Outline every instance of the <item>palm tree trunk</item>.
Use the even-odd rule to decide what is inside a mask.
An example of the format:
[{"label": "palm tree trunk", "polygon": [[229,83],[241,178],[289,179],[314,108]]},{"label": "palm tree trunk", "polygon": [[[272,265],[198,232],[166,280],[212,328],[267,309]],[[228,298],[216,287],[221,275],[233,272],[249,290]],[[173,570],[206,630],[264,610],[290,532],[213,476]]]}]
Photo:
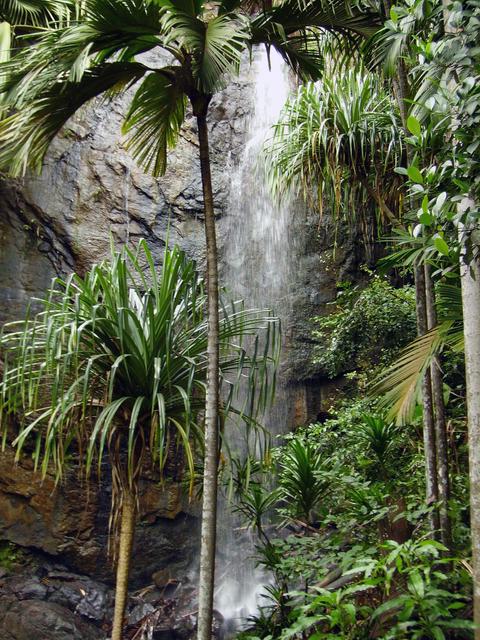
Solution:
[{"label": "palm tree trunk", "polygon": [[200,566],[198,605],[198,640],[210,640],[212,633],[216,538],[218,467],[218,447],[219,441],[218,424],[219,402],[219,315],[217,250],[209,152],[208,133],[206,116],[209,99],[203,107],[197,110],[192,102],[198,126],[200,158],[204,203],[207,264],[208,326],[208,360],[205,429],[205,451],[203,485],[203,499],[201,533]]},{"label": "palm tree trunk", "polygon": [[[438,501],[438,478],[436,433],[441,428],[436,426],[436,417],[434,411],[434,394],[432,388],[432,379],[430,368],[425,374],[422,383],[423,422],[423,434],[425,454],[426,478],[426,504],[432,504]],[[423,266],[417,265],[414,274],[416,301],[417,325],[417,332],[419,336],[424,335],[428,331],[427,296],[425,272]],[[394,80],[394,90],[399,108],[402,122],[405,132],[409,135],[407,124],[410,90],[406,68],[404,60],[400,59],[397,66],[397,71]],[[430,526],[432,534],[436,537],[440,527],[440,520],[438,512],[435,508],[430,515]],[[391,4],[390,0],[384,0],[384,5],[387,17],[389,15]],[[406,159],[409,166],[411,158],[411,149],[407,144],[406,149]]]},{"label": "palm tree trunk", "polygon": [[[433,360],[430,369],[434,408],[434,416],[437,475],[438,497],[440,503],[439,512],[440,538],[443,544],[450,549],[452,544],[451,525],[448,510],[448,502],[450,495],[447,430],[446,423],[445,407],[443,395],[443,383],[440,358],[436,356]],[[424,270],[425,274],[426,305],[427,317],[427,326],[429,330],[437,325],[437,316],[435,304],[435,296],[430,265],[425,264]]]},{"label": "palm tree trunk", "polygon": [[[464,249],[460,264],[465,350],[465,360],[467,395],[468,435],[470,491],[470,517],[473,566],[475,640],[480,640],[480,260],[479,256],[467,256]],[[459,232],[461,246],[466,248],[468,237],[468,231],[461,226]],[[469,205],[465,201],[460,207]]]},{"label": "palm tree trunk", "polygon": [[[425,462],[426,492],[426,501],[428,505],[434,505],[438,499],[437,464],[432,390],[430,370],[427,370],[422,381],[423,421],[423,431]],[[415,282],[417,325],[418,336],[425,335],[428,329],[426,298],[425,273],[423,266],[417,265],[415,269]],[[438,513],[435,508],[430,514],[430,528],[433,535],[439,530],[439,520]]]},{"label": "palm tree trunk", "polygon": [[120,529],[117,557],[116,587],[115,596],[115,603],[112,632],[111,640],[122,640],[123,623],[128,595],[128,583],[133,542],[136,512],[136,504],[135,497],[129,489],[125,489],[122,493],[122,507]]}]

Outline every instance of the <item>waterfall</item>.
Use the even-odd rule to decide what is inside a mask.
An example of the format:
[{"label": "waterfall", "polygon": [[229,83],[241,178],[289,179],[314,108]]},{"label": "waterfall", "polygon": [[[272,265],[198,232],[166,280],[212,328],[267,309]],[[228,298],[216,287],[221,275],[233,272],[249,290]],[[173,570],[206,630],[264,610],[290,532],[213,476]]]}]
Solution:
[{"label": "waterfall", "polygon": [[272,126],[278,119],[289,92],[289,82],[288,71],[281,57],[272,49],[270,55],[270,68],[265,51],[257,51],[253,63],[254,85],[253,108],[247,128],[247,138],[245,148],[237,168],[233,170],[230,203],[228,214],[228,230],[224,253],[225,270],[224,283],[233,294],[245,300],[248,306],[273,307],[277,314],[288,303],[289,277],[291,262],[289,235],[290,203],[288,198],[280,204],[272,200],[266,181],[262,158],[262,148],[265,141],[271,134]]},{"label": "waterfall", "polygon": [[[293,198],[286,196],[281,203],[273,200],[266,180],[263,159],[263,144],[272,134],[272,127],[277,121],[291,89],[291,82],[288,70],[283,60],[275,50],[271,50],[269,60],[264,49],[256,51],[253,62],[253,107],[247,127],[246,143],[239,162],[232,172],[230,202],[227,217],[223,261],[224,265],[222,282],[233,299],[243,299],[247,308],[269,308],[281,319],[284,347],[291,313],[291,289],[294,278],[294,240],[292,230],[292,218]],[[279,388],[277,394],[277,401],[263,421],[265,425],[273,435],[286,432],[285,394]]]},{"label": "waterfall", "polygon": [[[232,172],[230,204],[227,215],[223,263],[222,282],[231,297],[244,300],[247,308],[271,308],[282,321],[284,340],[291,309],[290,294],[293,244],[291,234],[292,200],[287,197],[280,203],[273,201],[266,181],[261,148],[272,132],[272,125],[277,121],[290,89],[288,70],[280,56],[272,49],[269,62],[264,49],[256,51],[253,62],[253,107],[247,129],[246,144],[239,162]],[[216,607],[226,619],[238,624],[257,611],[261,602],[262,586],[269,578],[257,568],[253,557],[255,543],[234,532],[239,523],[228,514],[229,506],[225,505],[221,513],[219,545],[218,587],[215,601]],[[272,435],[287,432],[289,411],[287,393],[282,389],[281,376],[276,402],[262,421]],[[243,446],[237,441],[237,451]]]}]

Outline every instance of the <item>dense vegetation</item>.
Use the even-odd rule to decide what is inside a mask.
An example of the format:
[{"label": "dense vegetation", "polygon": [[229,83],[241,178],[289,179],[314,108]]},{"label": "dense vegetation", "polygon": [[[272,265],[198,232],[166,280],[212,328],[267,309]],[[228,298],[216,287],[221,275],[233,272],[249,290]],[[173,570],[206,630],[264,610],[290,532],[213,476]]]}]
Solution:
[{"label": "dense vegetation", "polygon": [[[251,619],[242,637],[277,638],[306,637],[325,638],[469,638],[471,631],[471,568],[469,560],[467,449],[463,398],[458,395],[465,382],[457,353],[450,351],[444,360],[449,430],[450,467],[452,484],[449,511],[452,520],[453,544],[449,550],[432,534],[428,518],[436,504],[426,504],[421,410],[417,410],[408,424],[396,425],[378,398],[369,394],[370,380],[394,360],[411,335],[416,314],[410,286],[395,289],[374,275],[370,284],[360,292],[348,292],[347,303],[341,290],[339,310],[321,320],[321,331],[314,330],[322,348],[320,362],[344,363],[330,372],[332,376],[345,375],[348,381],[321,423],[312,424],[285,438],[285,444],[273,451],[272,464],[257,469],[236,508],[258,535],[257,561],[273,573],[273,582],[267,586],[259,614]],[[378,308],[378,315],[373,344],[368,342],[358,361],[351,357],[350,335],[366,336]],[[391,334],[395,325],[405,331]],[[363,314],[357,313],[361,301]]]},{"label": "dense vegetation", "polygon": [[[321,213],[329,202],[333,214],[383,242],[385,254],[362,291],[343,282],[331,315],[312,320],[312,339],[319,343],[314,363],[325,378],[344,380],[342,393],[324,413],[325,421],[303,427],[265,458],[236,462],[235,508],[258,535],[258,560],[272,575],[265,604],[241,635],[258,638],[457,638],[480,637],[480,263],[478,233],[480,118],[480,5],[477,1],[404,0],[398,3],[293,0],[259,3],[224,0],[214,4],[180,0],[105,0],[33,2],[1,2],[0,165],[14,176],[40,166],[51,140],[74,111],[96,95],[123,91],[140,81],[123,124],[132,153],[146,171],[161,175],[190,105],[198,127],[207,250],[207,295],[181,255],[166,253],[160,280],[147,251],[148,277],[134,254],[116,254],[111,265],[98,265],[85,277],[57,283],[40,314],[3,339],[7,359],[2,384],[2,414],[21,418],[12,442],[19,452],[31,436],[35,460],[45,474],[52,464],[59,479],[71,443],[82,443],[87,469],[108,450],[120,501],[121,527],[114,640],[121,640],[135,506],[135,480],[147,453],[163,469],[171,429],[190,470],[203,455],[203,520],[198,630],[200,640],[211,637],[215,527],[221,408],[219,388],[223,365],[238,371],[250,364],[241,348],[224,341],[244,332],[219,306],[213,189],[210,174],[207,120],[211,98],[238,69],[244,52],[259,44],[276,48],[303,84],[289,100],[266,148],[272,190],[280,196],[292,188]],[[158,46],[174,63],[153,69],[136,57]],[[93,382],[102,382],[100,398],[95,396]],[[5,441],[11,425],[4,421]],[[233,350],[238,360],[224,359]],[[258,391],[253,376],[250,391]]]}]

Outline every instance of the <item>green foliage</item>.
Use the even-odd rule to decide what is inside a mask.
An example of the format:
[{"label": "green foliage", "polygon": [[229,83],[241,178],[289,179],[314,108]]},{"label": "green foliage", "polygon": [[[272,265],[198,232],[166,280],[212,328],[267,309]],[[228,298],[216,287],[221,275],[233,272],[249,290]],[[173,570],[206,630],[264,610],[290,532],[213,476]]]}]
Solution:
[{"label": "green foliage", "polygon": [[340,293],[337,299],[335,312],[327,316],[315,319],[316,327],[312,336],[320,343],[313,359],[329,377],[333,378],[345,372],[390,361],[398,350],[414,337],[416,332],[413,288],[408,286],[398,289],[391,286],[386,279],[375,275],[368,285],[363,290],[359,288],[348,288]]},{"label": "green foliage", "polygon": [[[471,638],[472,622],[461,616],[470,596],[464,569],[455,559],[440,557],[447,550],[435,541],[422,539],[401,544],[391,540],[373,547],[357,547],[353,553],[342,553],[344,575],[351,575],[351,584],[335,589],[325,588],[310,582],[316,571],[326,571],[327,563],[318,562],[325,542],[309,538],[301,540],[291,538],[277,544],[276,554],[270,554],[270,558],[276,559],[276,570],[289,577],[291,586],[300,577],[308,576],[301,592],[290,586],[283,606],[285,623],[281,626],[271,618],[276,607],[265,607],[262,611],[262,627],[253,620],[253,628],[244,637],[302,638],[307,634],[309,638],[328,639],[335,637],[357,640],[374,636],[387,640],[410,640],[447,638],[454,629],[457,638]],[[296,548],[300,549],[295,557],[298,563],[294,573],[287,574],[293,565],[291,551]],[[308,560],[314,563],[314,568],[306,571]],[[460,594],[455,588],[466,591]],[[317,556],[311,555],[313,548]]]},{"label": "green foliage", "polygon": [[[354,640],[376,637],[386,640],[419,640],[423,638],[452,638],[466,640],[472,637],[468,610],[471,599],[471,579],[462,562],[447,555],[447,549],[435,541],[427,539],[429,513],[433,506],[424,504],[424,468],[420,440],[421,426],[395,427],[376,407],[371,399],[360,397],[344,401],[332,418],[321,424],[314,424],[286,437],[286,445],[272,451],[279,491],[275,496],[264,488],[263,497],[272,496],[274,501],[269,504],[271,523],[268,539],[259,539],[258,563],[273,574],[274,586],[270,599],[251,620],[242,638],[294,639],[339,637]],[[293,470],[306,456],[308,447],[311,459],[319,461],[320,476],[329,481],[316,510],[317,520],[310,527],[299,526],[297,511],[282,500],[282,475],[289,466],[286,457],[296,451]],[[469,554],[461,504],[466,502],[465,475],[452,476],[452,502],[450,509],[457,546]],[[288,499],[297,506],[302,500],[302,485],[295,472]],[[291,525],[294,533],[275,538],[273,524],[278,521]],[[266,487],[273,483],[264,468],[262,484]],[[314,473],[305,474],[312,488],[316,486]],[[343,583],[336,588],[334,582],[341,577]],[[465,461],[465,451],[456,453]]]},{"label": "green foliage", "polygon": [[289,627],[283,630],[280,636],[282,640],[304,637],[305,633],[316,640],[330,640],[341,637],[346,640],[364,637],[362,628],[366,617],[371,609],[367,606],[357,606],[354,601],[354,596],[368,588],[368,586],[360,585],[334,591],[315,587],[306,593],[291,593],[292,597],[303,599],[305,603],[294,607],[290,617],[293,621]]},{"label": "green foliage", "polygon": [[[439,557],[448,550],[440,544],[432,540],[421,540],[399,544],[393,541],[387,541],[383,546],[385,554],[365,572],[372,577],[367,582],[381,588],[387,596],[391,596],[375,609],[372,616],[372,621],[380,620],[380,627],[391,627],[383,637],[386,639],[407,637],[416,640],[422,638],[445,638],[445,631],[452,629],[472,630],[473,626],[471,621],[457,617],[460,610],[466,606],[467,598],[463,595],[452,591],[452,583],[460,578],[462,571],[460,565],[455,564],[455,572],[449,575],[441,570],[454,560]],[[472,637],[468,634],[461,637]]]},{"label": "green foliage", "polygon": [[2,542],[0,545],[0,567],[8,571],[11,571],[14,565],[19,562],[22,558],[22,553],[19,547],[9,542]]},{"label": "green foliage", "polygon": [[281,194],[290,187],[297,188],[311,202],[317,194],[316,204],[322,210],[324,198],[332,204],[335,211],[348,215],[369,217],[377,211],[379,220],[390,222],[400,215],[399,179],[393,170],[402,156],[402,131],[393,101],[378,77],[365,71],[349,70],[340,74],[326,74],[320,83],[303,85],[287,103],[266,150],[268,169],[273,190]]},{"label": "green foliage", "polygon": [[[132,101],[124,125],[129,137],[129,147],[141,166],[157,175],[165,171],[167,150],[176,140],[185,115],[185,100],[190,100],[194,116],[205,117],[212,94],[224,87],[230,76],[237,74],[242,57],[255,43],[276,49],[300,77],[315,80],[320,76],[322,48],[319,33],[335,31],[340,39],[356,42],[374,33],[378,27],[377,16],[366,10],[362,11],[340,0],[329,2],[286,0],[273,6],[261,5],[261,10],[251,16],[240,3],[224,0],[212,6],[194,2],[151,2],[147,0],[88,0],[84,2],[73,3],[75,20],[48,23],[44,29],[29,36],[11,58],[0,66],[0,93],[8,110],[0,125],[0,166],[15,175],[24,174],[28,166],[40,171],[43,158],[53,138],[76,110],[96,96],[124,92],[139,80],[143,80]],[[139,54],[161,48],[170,61],[165,66],[151,67],[136,59]],[[39,6],[58,5],[62,2],[20,2],[16,0],[2,3],[33,15]]]},{"label": "green foliage", "polygon": [[313,522],[315,518],[314,514],[316,509],[329,491],[329,487],[332,480],[332,470],[326,463],[323,457],[313,445],[298,439],[292,439],[285,446],[279,459],[279,482],[280,498],[286,502],[286,511],[291,517],[300,519],[307,523]]},{"label": "green foliage", "polygon": [[[74,274],[66,280],[56,279],[46,299],[40,301],[41,311],[24,321],[8,324],[0,344],[6,353],[1,393],[2,431],[6,439],[11,418],[16,417],[18,424],[14,443],[18,457],[27,443],[33,446],[36,466],[40,465],[44,474],[51,469],[60,480],[70,453],[84,451],[87,472],[96,461],[100,470],[104,454],[108,453],[115,470],[114,483],[134,483],[145,455],[163,472],[168,458],[177,454],[177,445],[184,449],[189,470],[193,472],[193,450],[201,451],[207,356],[206,296],[194,264],[177,248],[165,251],[160,275],[146,244],[142,241],[136,253],[126,249],[112,255],[112,259],[96,265],[83,277]],[[276,320],[269,315],[243,309],[241,305],[223,306],[220,323],[220,369],[225,391],[223,414],[237,413],[249,428],[255,426],[255,415],[247,414],[246,407],[261,408],[269,399],[268,369],[274,355]],[[234,408],[235,392],[240,373],[249,376],[251,394],[242,406]],[[252,356],[244,344],[244,338],[256,336],[255,326],[265,335],[265,351]]]},{"label": "green foliage", "polygon": [[[458,359],[457,354],[462,353],[464,348],[462,303],[460,286],[453,279],[452,284],[439,284],[436,289],[436,306],[439,323],[423,336],[419,336],[402,350],[396,360],[378,374],[370,386],[370,393],[383,396],[379,404],[388,409],[388,416],[399,424],[410,423],[421,398],[421,386],[424,373],[435,357],[442,353],[446,369]],[[444,385],[446,392],[450,390],[449,380],[445,379]]]},{"label": "green foliage", "polygon": [[248,525],[254,528],[260,537],[268,538],[264,531],[264,525],[267,517],[278,502],[279,494],[279,490],[265,490],[261,485],[256,482],[252,482],[244,491],[242,496],[234,510],[242,515]]}]

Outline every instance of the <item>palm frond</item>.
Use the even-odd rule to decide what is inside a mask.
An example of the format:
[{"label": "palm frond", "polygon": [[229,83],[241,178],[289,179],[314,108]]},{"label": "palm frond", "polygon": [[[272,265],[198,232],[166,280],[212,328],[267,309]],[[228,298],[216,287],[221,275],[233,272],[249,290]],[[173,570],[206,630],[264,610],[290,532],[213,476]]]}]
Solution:
[{"label": "palm frond", "polygon": [[138,89],[131,103],[123,125],[123,132],[128,134],[127,148],[131,150],[134,157],[146,172],[150,172],[155,176],[164,174],[167,163],[167,149],[175,146],[179,132],[185,117],[185,96],[177,80],[174,68],[162,70],[149,74],[144,80]]},{"label": "palm frond", "polygon": [[372,36],[381,27],[381,19],[379,14],[368,9],[362,10],[358,4],[354,5],[343,0],[335,0],[331,3],[324,0],[283,0],[271,9],[260,13],[254,24],[254,28],[269,23],[282,25],[288,35],[308,27],[316,27],[323,30],[341,33],[348,37],[354,38],[359,36],[363,38]]},{"label": "palm frond", "polygon": [[206,21],[184,12],[171,8],[165,10],[162,20],[162,30],[165,35],[165,41],[167,45],[182,50],[188,59],[188,64],[198,91],[203,93],[210,94],[223,87],[226,80],[226,75],[237,72],[250,35],[248,21],[240,14],[223,13]]},{"label": "palm frond", "polygon": [[238,72],[242,55],[246,48],[249,37],[249,23],[239,15],[231,14],[223,14],[207,21],[204,39],[203,53],[198,73],[199,83],[199,89],[207,93],[211,93],[223,87],[227,76]]},{"label": "palm frond", "polygon": [[396,420],[397,424],[405,424],[411,421],[416,406],[419,402],[421,397],[421,387],[424,374],[434,358],[442,349],[446,345],[444,336],[450,327],[450,323],[445,323],[432,329],[424,335],[417,338],[404,349],[396,361],[384,371],[380,375],[371,385],[370,393],[375,396],[381,396],[380,405],[388,409],[388,418]]},{"label": "palm frond", "polygon": [[343,51],[356,51],[364,38],[372,36],[380,26],[379,14],[367,10],[363,11],[357,6],[353,7],[343,0],[328,2],[313,0],[284,0],[270,9],[261,11],[251,22],[252,44],[265,44],[267,48],[273,46],[300,77],[306,80],[311,79],[315,80],[321,77],[324,64],[326,43],[341,42]]},{"label": "palm frond", "polygon": [[398,359],[378,376],[373,382],[370,389],[372,395],[381,396],[380,405],[388,409],[388,417],[396,420],[398,424],[403,424],[411,420],[415,407],[421,396],[421,388],[423,376],[437,354],[446,348],[459,352],[464,350],[463,317],[461,290],[459,284],[450,284],[440,283],[436,288],[436,307],[439,320],[439,324],[424,335],[417,338],[403,349]]},{"label": "palm frond", "polygon": [[73,7],[69,0],[0,0],[0,20],[6,21],[12,26],[32,27],[44,25],[49,21],[53,21]]},{"label": "palm frond", "polygon": [[[37,95],[35,100],[28,101],[24,96],[19,100],[21,108],[5,118],[0,123],[0,166],[13,175],[22,175],[29,166],[39,171],[45,154],[52,140],[66,122],[80,107],[93,98],[109,90],[129,87],[144,75],[146,67],[139,63],[105,63],[85,72],[80,82],[72,83],[67,79],[64,83],[58,83]],[[7,93],[6,104],[12,103]]]}]

